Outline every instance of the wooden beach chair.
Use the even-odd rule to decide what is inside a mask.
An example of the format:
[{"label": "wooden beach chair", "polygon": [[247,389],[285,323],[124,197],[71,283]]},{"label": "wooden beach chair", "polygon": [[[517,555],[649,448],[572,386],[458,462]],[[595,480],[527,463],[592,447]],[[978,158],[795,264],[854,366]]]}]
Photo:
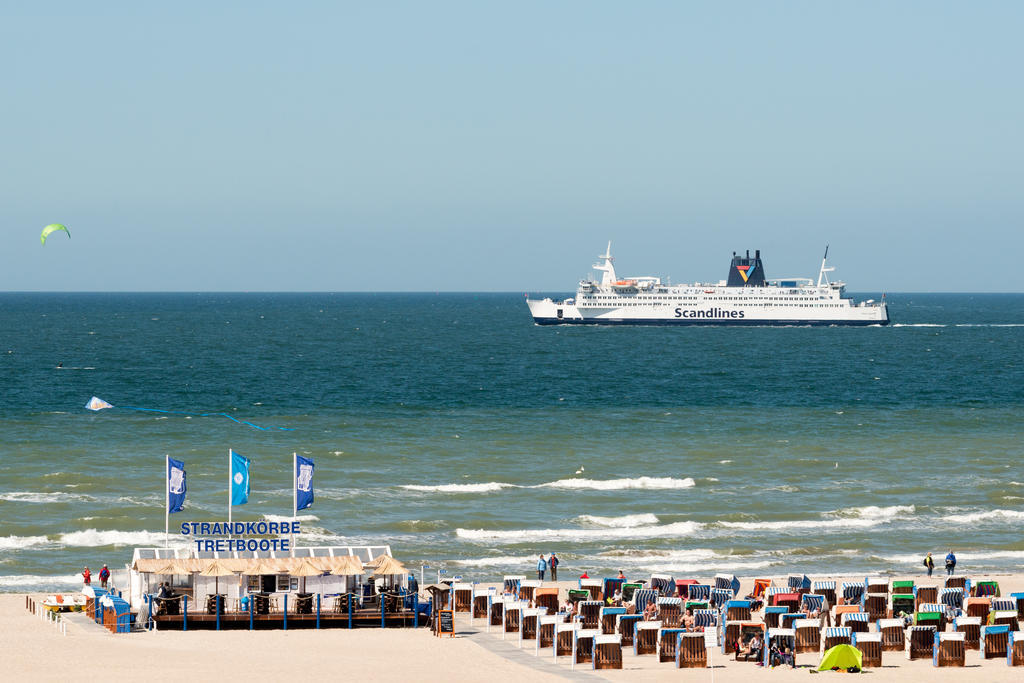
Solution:
[{"label": "wooden beach chair", "polygon": [[965,593],[969,593],[969,579],[963,576],[952,576],[945,579],[944,586],[948,588],[960,588],[964,589]]},{"label": "wooden beach chair", "polygon": [[766,669],[770,666],[770,652],[773,645],[777,646],[780,650],[785,646],[791,653],[795,652],[795,634],[793,629],[775,628],[767,630],[763,650],[763,664]]},{"label": "wooden beach chair", "polygon": [[915,582],[912,580],[894,580],[890,582],[889,593],[893,595],[898,594],[914,594]]},{"label": "wooden beach chair", "polygon": [[807,613],[797,613],[791,612],[789,613],[779,615],[779,628],[793,628],[792,624],[797,620],[811,618]]},{"label": "wooden beach chair", "polygon": [[940,667],[965,667],[965,643],[964,634],[956,632],[940,633],[936,632],[934,636],[933,647],[933,666]]},{"label": "wooden beach chair", "polygon": [[1019,592],[1017,593],[1012,593],[1010,597],[1015,603],[1019,619],[1024,619],[1024,592]]},{"label": "wooden beach chair", "polygon": [[980,617],[958,616],[953,621],[954,631],[964,634],[965,649],[970,650],[980,650],[980,640],[982,623]]},{"label": "wooden beach chair", "polygon": [[864,593],[883,593],[888,595],[889,585],[889,580],[876,576],[869,576],[865,578],[864,586],[865,588]]},{"label": "wooden beach chair", "polygon": [[558,588],[548,587],[542,587],[535,590],[534,603],[538,608],[543,607],[548,609],[549,614],[553,614],[559,612]]},{"label": "wooden beach chair", "polygon": [[1024,666],[1024,631],[1017,631],[1008,633],[1008,639],[1007,666]]},{"label": "wooden beach chair", "polygon": [[869,615],[869,621],[875,621],[888,616],[888,595],[881,593],[869,593],[865,595],[863,606],[864,611]]},{"label": "wooden beach chair", "polygon": [[1016,610],[995,610],[990,612],[988,622],[991,625],[1004,625],[1008,626],[1010,631],[1015,631],[1019,630],[1019,626]]},{"label": "wooden beach chair", "polygon": [[1016,601],[1009,598],[992,598],[990,602],[990,612],[1005,611],[1011,611],[1016,612],[1017,608]]},{"label": "wooden beach chair", "polygon": [[850,628],[852,632],[857,633],[869,632],[869,627],[870,615],[866,612],[849,612],[843,614],[839,625]]},{"label": "wooden beach chair", "polygon": [[694,629],[703,630],[712,627],[717,627],[718,623],[718,614],[717,610],[711,609],[698,609],[693,611],[694,625]]},{"label": "wooden beach chair", "polygon": [[938,587],[934,585],[917,585],[914,590],[915,602],[915,611],[920,611],[919,605],[938,602]]},{"label": "wooden beach chair", "polygon": [[934,605],[921,605],[922,611],[915,612],[914,617],[914,625],[919,626],[934,626],[937,631],[944,631],[946,623],[945,612],[933,609]]},{"label": "wooden beach chair", "polygon": [[876,622],[877,631],[881,636],[882,649],[886,651],[903,651],[905,647],[905,638],[904,623],[902,619],[881,619]]},{"label": "wooden beach chair", "polygon": [[950,608],[958,610],[962,609],[964,604],[964,592],[962,588],[939,588],[938,602]]},{"label": "wooden beach chair", "polygon": [[625,582],[622,587],[622,598],[624,603],[632,602],[634,600],[635,592],[643,588],[643,584],[635,582]]},{"label": "wooden beach chair", "polygon": [[812,614],[819,614],[827,610],[828,604],[824,595],[812,593],[808,593],[801,596],[800,606],[800,610]]},{"label": "wooden beach chair", "polygon": [[824,596],[825,603],[830,606],[837,605],[836,586],[836,581],[816,580],[811,583],[811,593]]},{"label": "wooden beach chair", "polygon": [[915,625],[910,627],[906,630],[905,651],[907,660],[925,659],[929,659],[933,657],[935,626],[919,626]]},{"label": "wooden beach chair", "polygon": [[787,586],[790,592],[795,592],[799,593],[800,591],[805,589],[809,592],[811,588],[811,580],[805,575],[791,575],[793,574],[787,576]]},{"label": "wooden beach chair", "polygon": [[798,619],[792,624],[795,635],[795,653],[819,652],[821,643],[821,619]]},{"label": "wooden beach chair", "polygon": [[788,608],[783,606],[769,606],[764,608],[763,616],[766,626],[770,628],[775,628],[779,627],[781,615],[789,612]]},{"label": "wooden beach chair", "polygon": [[474,591],[473,596],[471,617],[473,620],[478,619],[487,619],[489,614],[489,607],[491,600],[495,598],[496,593],[492,590],[480,592]]},{"label": "wooden beach chair", "polygon": [[694,585],[700,583],[696,580],[692,579],[679,579],[675,581],[676,587],[676,596],[686,599],[689,597],[688,589],[690,585]]},{"label": "wooden beach chair", "polygon": [[710,601],[712,587],[708,584],[691,584],[688,588],[688,601]]},{"label": "wooden beach chair", "polygon": [[852,632],[850,628],[846,627],[827,627],[822,630],[822,650],[826,651],[838,645],[852,645]]},{"label": "wooden beach chair", "polygon": [[658,635],[658,662],[672,662],[676,661],[676,651],[678,635],[686,631],[684,629],[676,627],[660,629]]},{"label": "wooden beach chair", "polygon": [[664,624],[666,628],[676,628],[681,627],[683,618],[682,598],[674,597],[660,597],[657,599],[658,609],[658,617]]},{"label": "wooden beach chair", "polygon": [[712,588],[711,591],[710,602],[716,609],[721,609],[734,597],[730,589],[726,589]]},{"label": "wooden beach chair", "polygon": [[971,595],[974,597],[1000,597],[1000,592],[999,584],[997,581],[989,580],[983,580],[974,584],[971,589]]},{"label": "wooden beach chair", "polygon": [[912,615],[915,611],[915,597],[911,594],[893,594],[891,597],[891,608],[888,616],[897,617],[902,613]]},{"label": "wooden beach chair", "polygon": [[579,586],[580,590],[586,590],[589,594],[589,600],[594,600],[601,601],[603,598],[603,580],[599,579],[579,579]]},{"label": "wooden beach chair", "polygon": [[983,626],[981,630],[981,646],[980,651],[982,659],[991,659],[995,658],[1006,657],[1009,641],[1009,634],[1010,630],[1008,626],[1001,625],[999,626]]},{"label": "wooden beach chair", "polygon": [[865,592],[865,584],[861,583],[845,582],[842,585],[842,600],[840,604],[845,605],[860,605],[863,596]]},{"label": "wooden beach chair", "polygon": [[675,584],[674,580],[670,575],[664,574],[652,574],[649,583],[650,589],[657,591],[659,596],[670,596],[674,594],[675,588]]},{"label": "wooden beach chair", "polygon": [[751,597],[758,599],[764,599],[766,590],[771,587],[773,583],[771,579],[755,579],[751,593]]},{"label": "wooden beach chair", "polygon": [[602,594],[602,598],[606,601],[614,597],[615,591],[621,591],[621,587],[625,583],[625,579],[613,578],[604,578],[603,581]]},{"label": "wooden beach chair", "polygon": [[646,607],[649,602],[656,601],[657,597],[657,591],[642,588],[634,591],[633,596],[633,603],[637,613],[643,613]]},{"label": "wooden beach chair", "polygon": [[834,624],[842,626],[842,615],[848,613],[854,613],[862,611],[860,603],[856,604],[844,605],[837,605],[834,610]]},{"label": "wooden beach chair", "polygon": [[573,653],[576,631],[581,630],[581,624],[578,622],[564,623],[555,623],[553,656],[556,660],[560,656],[571,656]]},{"label": "wooden beach chair", "polygon": [[593,660],[594,646],[595,638],[601,634],[595,629],[580,629],[574,632],[573,653],[573,664],[591,663]]},{"label": "wooden beach chair", "polygon": [[504,611],[505,603],[501,600],[493,600],[490,605],[490,613],[488,625],[491,626],[501,627],[504,623]]},{"label": "wooden beach chair", "polygon": [[788,593],[777,593],[772,595],[770,605],[779,607],[779,606],[787,608],[789,612],[796,612],[799,608],[801,598],[801,594],[790,592]]},{"label": "wooden beach chair", "polygon": [[876,631],[874,632],[853,633],[853,646],[861,652],[862,656],[862,668],[878,668],[882,666],[882,634]]},{"label": "wooden beach chair", "polygon": [[725,604],[725,618],[726,622],[741,621],[749,621],[751,618],[751,602],[748,600],[731,600]]},{"label": "wooden beach chair", "polygon": [[714,578],[714,588],[728,590],[732,592],[732,598],[739,594],[740,582],[735,575],[718,573]]},{"label": "wooden beach chair", "polygon": [[525,575],[505,575],[503,578],[503,587],[504,591],[509,592],[514,595],[518,595],[520,584],[522,581],[526,579]]},{"label": "wooden beach chair", "polygon": [[675,650],[676,657],[675,662],[677,668],[706,668],[708,664],[708,654],[703,634],[690,632],[678,632]]},{"label": "wooden beach chair", "polygon": [[662,626],[661,621],[641,621],[636,623],[634,633],[633,646],[635,655],[641,655],[656,654],[658,645],[658,633]]},{"label": "wooden beach chair", "polygon": [[533,641],[537,639],[540,617],[546,615],[546,608],[527,608],[522,610],[520,620],[520,628],[519,633],[521,646],[524,641]]},{"label": "wooden beach chair", "polygon": [[524,580],[520,582],[518,594],[519,599],[528,602],[534,602],[537,589],[541,587],[542,582],[538,580]]},{"label": "wooden beach chair", "polygon": [[537,649],[552,647],[554,642],[555,630],[557,624],[562,623],[562,618],[558,615],[545,614],[540,616],[538,620],[537,637]]},{"label": "wooden beach chair", "polygon": [[593,665],[593,669],[623,669],[622,645],[618,635],[610,634],[600,634],[593,637],[593,654],[592,659]]},{"label": "wooden beach chair", "polygon": [[583,629],[596,629],[600,628],[600,612],[604,605],[602,601],[598,600],[585,600],[578,603],[579,613],[579,618],[583,625]]},{"label": "wooden beach chair", "polygon": [[626,614],[616,615],[616,632],[620,637],[620,641],[623,646],[633,646],[634,633],[636,624],[643,620],[643,616],[634,614],[632,615]]},{"label": "wooden beach chair", "polygon": [[455,583],[452,588],[453,592],[453,610],[456,612],[472,612],[472,605],[474,588],[473,584],[465,583]]},{"label": "wooden beach chair", "polygon": [[505,603],[504,616],[504,633],[518,633],[520,629],[520,624],[522,616],[523,607],[523,603],[517,602]]},{"label": "wooden beach chair", "polygon": [[971,616],[980,618],[983,624],[987,622],[988,616],[990,609],[990,599],[986,597],[971,597],[967,598],[964,610],[967,616]]},{"label": "wooden beach chair", "polygon": [[601,607],[599,617],[599,625],[600,631],[603,635],[616,634],[617,618],[626,614],[626,608],[622,607]]}]

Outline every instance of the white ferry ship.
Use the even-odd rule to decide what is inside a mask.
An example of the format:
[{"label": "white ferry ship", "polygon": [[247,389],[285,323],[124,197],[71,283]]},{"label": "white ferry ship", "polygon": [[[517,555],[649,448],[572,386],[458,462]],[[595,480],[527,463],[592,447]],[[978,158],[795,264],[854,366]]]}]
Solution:
[{"label": "white ferry ship", "polygon": [[870,300],[855,303],[845,292],[845,282],[830,282],[827,275],[835,269],[827,266],[827,246],[816,284],[811,278],[787,278],[772,280],[766,279],[759,249],[752,258],[749,251],[742,257],[734,252],[727,280],[713,284],[705,283],[674,285],[662,283],[660,278],[647,276],[620,278],[616,275],[609,243],[607,251],[592,268],[602,273],[600,282],[589,279],[580,282],[575,298],[555,301],[550,298],[526,301],[536,324],[723,325],[887,325],[889,321],[886,302]]}]

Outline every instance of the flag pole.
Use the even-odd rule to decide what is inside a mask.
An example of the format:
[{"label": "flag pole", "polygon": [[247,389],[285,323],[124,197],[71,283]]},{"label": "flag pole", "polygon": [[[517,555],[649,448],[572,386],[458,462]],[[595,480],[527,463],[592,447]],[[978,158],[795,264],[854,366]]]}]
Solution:
[{"label": "flag pole", "polygon": [[[297,517],[297,452],[293,452],[293,476],[292,480],[293,496],[293,515],[292,517],[293,525]],[[292,555],[294,556],[294,532],[291,536]]]},{"label": "flag pole", "polygon": [[165,494],[165,548],[169,547],[169,465],[169,454],[165,454],[164,482]]},{"label": "flag pole", "polygon": [[229,447],[229,454],[228,471],[229,475],[228,498],[228,523],[231,524],[232,520],[232,508],[231,504],[232,500],[232,485],[233,481],[232,476],[232,451]]}]

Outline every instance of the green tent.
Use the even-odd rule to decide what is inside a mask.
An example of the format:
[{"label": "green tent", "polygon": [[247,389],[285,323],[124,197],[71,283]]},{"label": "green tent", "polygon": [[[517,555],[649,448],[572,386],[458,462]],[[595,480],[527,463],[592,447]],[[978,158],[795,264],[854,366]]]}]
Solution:
[{"label": "green tent", "polygon": [[844,670],[855,668],[859,671],[862,667],[862,654],[859,650],[852,646],[843,644],[832,647],[824,653],[817,671],[827,671],[837,668]]}]

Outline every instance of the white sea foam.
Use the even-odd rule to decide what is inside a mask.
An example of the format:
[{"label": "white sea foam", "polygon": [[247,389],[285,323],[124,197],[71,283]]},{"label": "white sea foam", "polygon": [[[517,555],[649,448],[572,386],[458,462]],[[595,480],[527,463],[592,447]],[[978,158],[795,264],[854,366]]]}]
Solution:
[{"label": "white sea foam", "polygon": [[846,518],[842,519],[810,520],[778,521],[736,522],[721,521],[717,523],[726,528],[746,530],[771,531],[782,531],[812,529],[859,528],[869,528],[883,523],[885,519],[871,519]]},{"label": "white sea foam", "polygon": [[847,508],[839,510],[834,514],[839,516],[873,520],[884,520],[903,515],[913,515],[916,509],[913,505],[906,506],[902,505],[884,507],[870,506]]},{"label": "white sea foam", "polygon": [[660,521],[656,515],[648,513],[643,514],[635,514],[616,517],[608,517],[589,515],[581,515],[575,519],[580,523],[612,528],[631,528],[646,525],[656,524]]},{"label": "white sea foam", "polygon": [[922,323],[911,324],[903,323],[897,323],[892,325],[892,327],[937,327],[941,328],[947,326],[944,324]]},{"label": "white sea foam", "polygon": [[12,536],[0,537],[0,550],[16,550],[45,545],[51,543],[46,536]]},{"label": "white sea foam", "polygon": [[682,489],[694,487],[696,483],[693,478],[645,477],[605,480],[577,479],[564,479],[539,485],[545,488],[609,490],[644,489]]},{"label": "white sea foam", "polygon": [[517,543],[547,541],[604,541],[612,539],[637,539],[689,537],[705,526],[695,522],[678,522],[673,524],[625,528],[583,529],[564,528],[560,529],[524,529],[514,530],[456,529],[456,536],[462,539],[481,542],[506,543]]},{"label": "white sea foam", "polygon": [[63,492],[9,492],[0,494],[0,500],[4,500],[12,502],[33,503],[56,503],[77,501],[81,502],[95,501],[94,497],[88,495]]},{"label": "white sea foam", "polygon": [[[126,546],[130,545],[143,546],[164,545],[166,535],[162,532],[136,531],[125,531],[88,529],[86,530],[65,533],[58,536],[58,542],[65,546],[95,547],[102,546]],[[171,538],[172,542],[177,540],[173,534]]]},{"label": "white sea foam", "polygon": [[[1024,551],[997,551],[987,552],[967,551],[967,552],[955,552],[958,562],[982,563],[987,560],[1006,559],[1014,559],[1019,560],[1024,559]],[[923,554],[901,554],[899,555],[881,555],[881,559],[896,563],[917,565],[922,562]],[[944,557],[941,550],[933,555],[938,565],[938,556]]]},{"label": "white sea foam", "polygon": [[401,488],[408,490],[420,492],[455,493],[484,493],[498,491],[505,488],[517,487],[516,485],[502,482],[489,482],[485,483],[463,484],[425,485],[403,485]]},{"label": "white sea foam", "polygon": [[83,577],[79,575],[44,576],[38,575],[1,575],[0,580],[0,589],[15,589],[19,591],[29,591],[52,592],[82,587]]},{"label": "white sea foam", "polygon": [[981,521],[993,520],[1008,521],[1019,521],[1024,520],[1024,511],[998,509],[996,510],[960,515],[951,515],[941,518],[945,521],[957,524],[968,524]]},{"label": "white sea foam", "polygon": [[313,514],[299,515],[293,518],[293,517],[286,515],[263,514],[263,519],[267,521],[280,522],[290,522],[294,520],[302,522],[309,521],[318,521],[321,519]]},{"label": "white sea foam", "polygon": [[535,566],[538,557],[532,555],[527,556],[502,556],[496,557],[455,560],[454,563],[462,566],[479,567],[504,566]]}]

